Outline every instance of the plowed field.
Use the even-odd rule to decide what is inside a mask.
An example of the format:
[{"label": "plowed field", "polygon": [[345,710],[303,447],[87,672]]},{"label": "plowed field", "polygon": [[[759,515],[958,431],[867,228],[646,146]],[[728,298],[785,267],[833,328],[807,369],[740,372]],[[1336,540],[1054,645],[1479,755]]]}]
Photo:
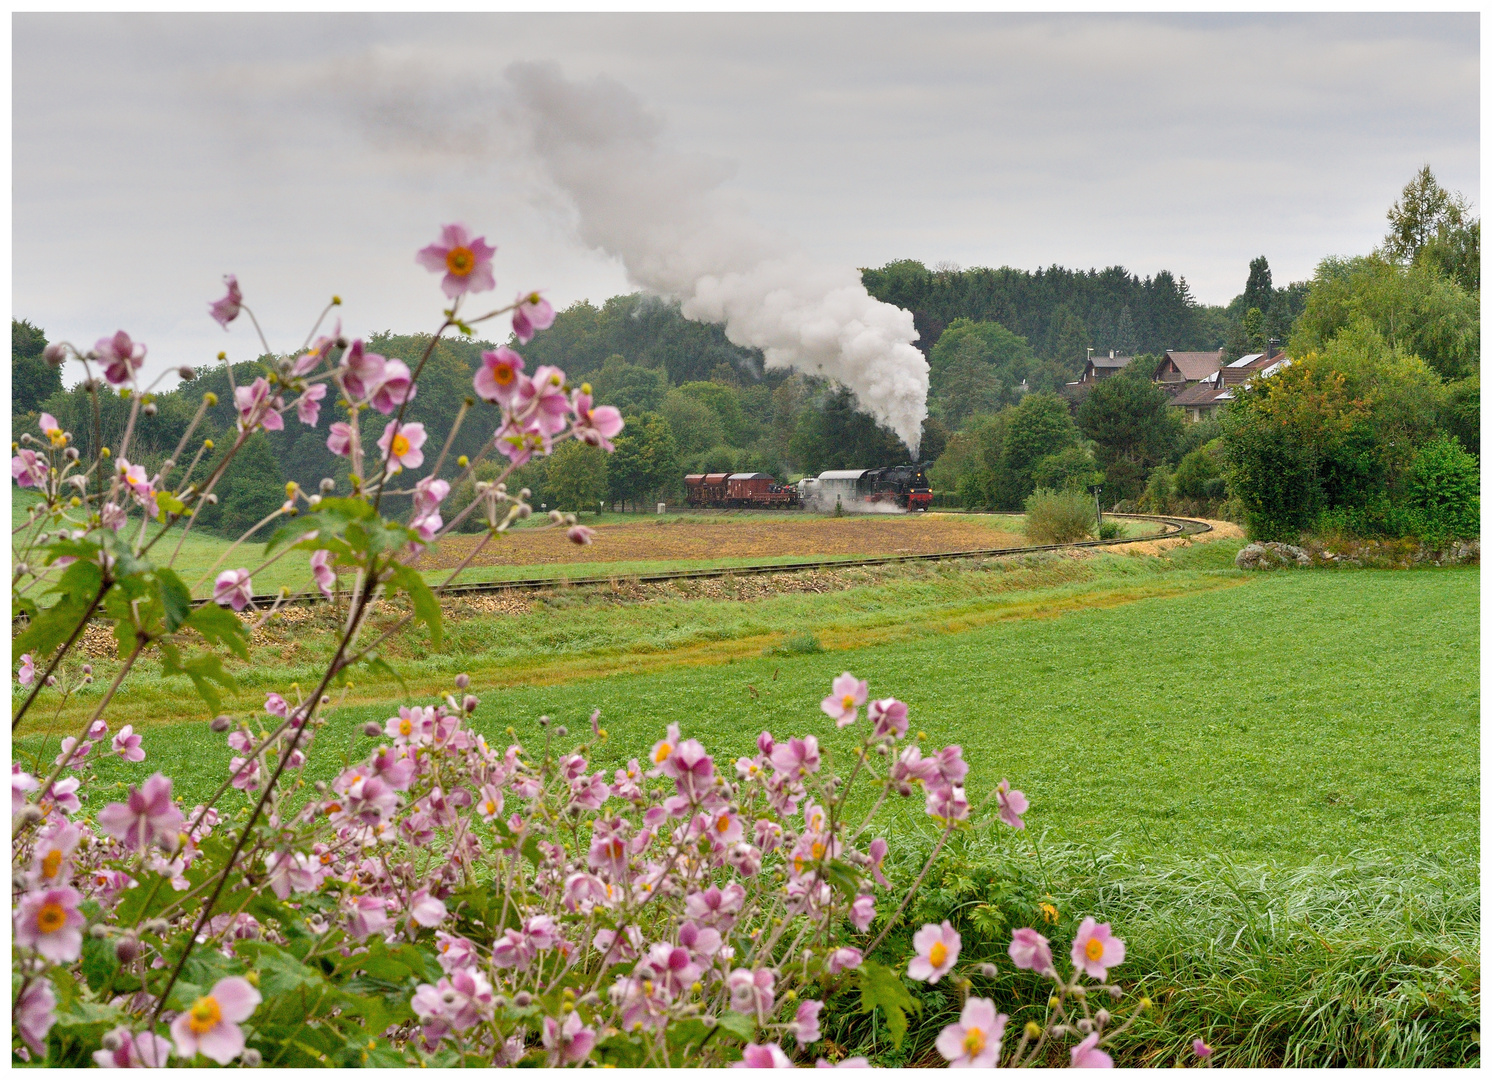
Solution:
[{"label": "plowed field", "polygon": [[[868,556],[933,553],[1025,545],[1025,536],[1000,529],[990,518],[928,513],[915,515],[833,518],[747,517],[712,520],[660,518],[600,525],[592,545],[581,547],[567,541],[563,530],[521,529],[489,542],[471,566],[504,566],[585,563],[836,556]],[[480,536],[449,535],[421,565],[422,571],[457,567],[480,540]]]}]

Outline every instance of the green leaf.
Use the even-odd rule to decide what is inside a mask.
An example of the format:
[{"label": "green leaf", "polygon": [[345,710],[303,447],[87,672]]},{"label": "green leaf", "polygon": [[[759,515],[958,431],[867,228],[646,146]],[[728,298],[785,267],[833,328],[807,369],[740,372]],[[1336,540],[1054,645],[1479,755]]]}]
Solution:
[{"label": "green leaf", "polygon": [[199,654],[182,663],[179,658],[179,652],[173,647],[162,644],[162,675],[167,676],[184,674],[190,678],[199,695],[211,710],[217,711],[221,704],[221,696],[214,683],[232,691],[237,689],[237,683],[233,676],[224,669],[222,659],[214,654]]},{"label": "green leaf", "polygon": [[13,656],[17,662],[22,654],[31,653],[40,659],[48,656],[72,635],[86,616],[102,585],[102,569],[95,563],[81,561],[70,565],[50,592],[59,592],[63,595],[56,604],[37,613],[26,630],[13,640]]},{"label": "green leaf", "polygon": [[860,877],[856,870],[849,864],[841,860],[835,859],[829,861],[821,870],[821,878],[844,896],[847,902],[853,902],[859,891]]},{"label": "green leaf", "polygon": [[727,1011],[716,1017],[717,1025],[722,1031],[743,1041],[751,1041],[755,1033],[755,1023],[751,1017],[734,1011]]},{"label": "green leaf", "polygon": [[879,1006],[885,1011],[888,1030],[892,1037],[894,1046],[899,1050],[907,1029],[906,1013],[910,1011],[920,1016],[922,1004],[912,997],[904,985],[899,972],[872,961],[864,960],[856,972],[861,994],[859,1009],[860,1013],[869,1013]]},{"label": "green leaf", "polygon": [[416,617],[429,628],[432,649],[439,650],[441,646],[442,632],[442,615],[438,599],[418,571],[407,565],[395,564],[389,578],[389,584],[402,589],[409,595]]},{"label": "green leaf", "polygon": [[[265,555],[271,554],[278,548],[292,542],[299,546],[305,547],[313,543],[318,547],[327,546],[323,540],[340,535],[347,531],[352,523],[373,516],[374,512],[370,504],[361,499],[330,497],[322,499],[315,510],[298,516],[280,527],[266,542]],[[318,533],[317,541],[302,541],[301,537],[314,530]]]},{"label": "green leaf", "polygon": [[409,688],[401,674],[378,655],[374,653],[365,657],[361,662],[372,671],[386,675],[398,682],[407,698],[409,694]]},{"label": "green leaf", "polygon": [[249,659],[248,647],[249,633],[248,627],[229,610],[212,602],[193,609],[183,624],[197,631],[208,643],[224,646],[242,659]]},{"label": "green leaf", "polygon": [[169,569],[159,569],[155,575],[159,585],[165,620],[166,632],[173,633],[188,620],[192,612],[190,591],[175,572]]}]

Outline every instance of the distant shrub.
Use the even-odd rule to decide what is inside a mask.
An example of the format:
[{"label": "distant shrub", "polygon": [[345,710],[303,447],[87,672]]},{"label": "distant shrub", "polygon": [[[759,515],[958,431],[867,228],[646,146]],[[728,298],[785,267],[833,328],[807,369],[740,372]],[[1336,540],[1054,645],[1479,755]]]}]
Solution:
[{"label": "distant shrub", "polygon": [[1065,543],[1088,538],[1094,529],[1096,512],[1092,498],[1085,493],[1073,492],[1057,492],[1046,489],[1039,489],[1026,499],[1025,534],[1032,542],[1042,544]]},{"label": "distant shrub", "polygon": [[1102,540],[1110,540],[1118,538],[1122,533],[1122,527],[1118,521],[1108,520],[1100,523],[1098,529],[1098,537]]}]

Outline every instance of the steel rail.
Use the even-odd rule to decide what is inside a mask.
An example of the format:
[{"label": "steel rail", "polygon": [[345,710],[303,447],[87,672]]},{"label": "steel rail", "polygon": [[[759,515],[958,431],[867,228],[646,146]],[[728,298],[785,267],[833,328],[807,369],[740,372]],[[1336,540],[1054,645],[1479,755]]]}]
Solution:
[{"label": "steel rail", "polygon": [[[963,559],[1003,557],[1083,548],[1108,547],[1204,534],[1213,528],[1204,521],[1170,516],[1110,513],[1109,517],[1159,523],[1162,531],[1137,536],[1042,545],[962,550],[946,552],[837,559],[819,559],[796,562],[639,573],[600,575],[572,578],[557,576],[455,584],[439,590],[438,596],[445,597],[626,584],[646,584],[822,570]],[[315,604],[328,602],[318,591],[281,596],[275,593],[252,596],[254,606]],[[193,600],[194,607],[213,602],[206,597]],[[96,616],[91,622],[112,622],[106,617]]]}]

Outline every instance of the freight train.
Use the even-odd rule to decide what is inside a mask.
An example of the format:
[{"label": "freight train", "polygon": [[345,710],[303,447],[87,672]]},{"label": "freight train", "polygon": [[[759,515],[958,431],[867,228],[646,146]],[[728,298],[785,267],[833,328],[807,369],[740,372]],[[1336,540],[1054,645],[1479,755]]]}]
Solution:
[{"label": "freight train", "polygon": [[692,508],[797,508],[799,504],[799,490],[795,485],[777,483],[771,474],[759,472],[743,473],[690,474],[685,476],[686,504]]},{"label": "freight train", "polygon": [[779,483],[768,473],[738,473],[692,474],[685,477],[686,503],[691,508],[802,508],[827,512],[841,505],[845,510],[895,508],[911,511],[926,510],[931,503],[932,493],[922,464],[907,465],[867,470],[832,470],[801,480],[795,485]]}]

